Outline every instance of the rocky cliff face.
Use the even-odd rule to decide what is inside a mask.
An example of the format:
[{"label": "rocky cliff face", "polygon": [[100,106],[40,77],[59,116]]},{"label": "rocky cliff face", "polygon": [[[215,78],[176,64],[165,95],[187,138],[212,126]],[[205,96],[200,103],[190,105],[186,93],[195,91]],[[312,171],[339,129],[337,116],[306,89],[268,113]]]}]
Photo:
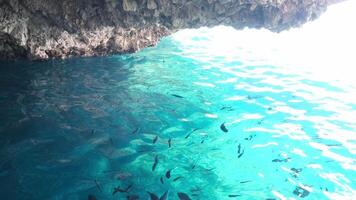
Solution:
[{"label": "rocky cliff face", "polygon": [[0,0],[0,58],[5,59],[22,57],[32,59],[65,58],[71,56],[84,56],[103,55],[117,53],[133,52],[145,47],[155,45],[160,38],[182,28],[197,28],[202,26],[229,25],[239,29],[245,27],[259,28],[264,27],[273,31],[280,31],[293,26],[297,26],[320,15],[327,8],[328,0]]}]

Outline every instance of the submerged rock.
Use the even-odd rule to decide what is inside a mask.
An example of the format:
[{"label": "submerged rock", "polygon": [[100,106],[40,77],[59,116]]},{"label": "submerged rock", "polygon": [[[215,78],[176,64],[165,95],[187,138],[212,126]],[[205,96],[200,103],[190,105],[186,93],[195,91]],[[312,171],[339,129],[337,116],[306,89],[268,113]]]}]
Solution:
[{"label": "submerged rock", "polygon": [[259,28],[264,27],[273,31],[280,31],[293,26],[298,26],[307,21],[315,18],[326,9],[328,2],[335,2],[335,0],[262,0],[194,0],[139,0],[65,0],[61,1],[39,0],[0,0],[0,59],[25,57],[32,59],[64,58],[72,56],[93,56],[120,53],[130,53],[156,44],[160,38],[182,28],[197,28],[203,26],[230,25],[236,28],[250,27]]}]

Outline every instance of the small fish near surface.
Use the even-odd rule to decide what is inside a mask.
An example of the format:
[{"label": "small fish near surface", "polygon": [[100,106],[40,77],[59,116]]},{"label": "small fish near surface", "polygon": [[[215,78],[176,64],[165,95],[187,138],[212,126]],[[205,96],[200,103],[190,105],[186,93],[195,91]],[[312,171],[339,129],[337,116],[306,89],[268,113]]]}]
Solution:
[{"label": "small fish near surface", "polygon": [[154,162],[152,166],[152,171],[156,171],[155,170],[159,161],[158,155],[156,155],[154,159]]},{"label": "small fish near surface", "polygon": [[154,144],[157,142],[158,138],[158,136],[155,136],[152,141],[153,145]]},{"label": "small fish near surface", "polygon": [[168,140],[168,145],[170,149],[172,145],[171,144],[172,139],[171,138]]},{"label": "small fish near surface", "polygon": [[171,176],[171,170],[168,170],[165,175],[168,180]]},{"label": "small fish near surface", "polygon": [[135,129],[132,133],[133,134],[135,134],[140,132],[140,128],[139,127]]},{"label": "small fish near surface", "polygon": [[283,159],[273,159],[272,162],[289,162],[287,161],[291,158],[287,158]]},{"label": "small fish near surface", "polygon": [[188,139],[192,133],[193,133],[199,129],[196,128],[194,129],[185,136],[185,139]]},{"label": "small fish near surface", "polygon": [[162,175],[160,178],[161,185],[162,184],[164,184],[164,180]]},{"label": "small fish near surface", "polygon": [[238,154],[242,153],[241,152],[241,144],[239,144],[238,147]]},{"label": "small fish near surface", "polygon": [[126,193],[131,189],[133,185],[132,184],[130,185],[125,189],[123,189],[119,187],[114,188],[113,195],[114,195],[119,192],[122,193]]},{"label": "small fish near surface", "polygon": [[228,133],[228,130],[225,125],[225,122],[221,124],[220,127],[221,130],[226,133],[227,131]]},{"label": "small fish near surface", "polygon": [[301,187],[297,186],[293,192],[293,194],[301,198],[303,198],[309,195],[310,192],[307,190]]},{"label": "small fish near surface", "polygon": [[97,200],[97,198],[93,195],[88,195],[88,200]]},{"label": "small fish near surface", "polygon": [[170,94],[173,96],[179,98],[185,98],[183,96],[175,94]]},{"label": "small fish near surface", "polygon": [[242,184],[252,182],[249,180],[247,181],[241,181],[240,184]]},{"label": "small fish near surface", "polygon": [[160,198],[155,194],[150,192],[146,192],[149,194],[150,198],[150,200],[167,200],[168,196],[168,191],[166,191]]},{"label": "small fish near surface", "polygon": [[242,151],[238,156],[238,158],[241,158],[244,153],[244,150],[242,150]]},{"label": "small fish near surface", "polygon": [[230,106],[225,106],[220,109],[221,110],[233,111],[233,108]]},{"label": "small fish near surface", "polygon": [[182,200],[191,200],[189,196],[187,194],[180,192],[177,193],[179,199]]},{"label": "small fish near surface", "polygon": [[229,195],[227,196],[231,198],[242,196],[241,195],[235,194],[231,194]]},{"label": "small fish near surface", "polygon": [[175,178],[174,177],[173,182],[175,182],[183,177],[179,176]]},{"label": "small fish near surface", "polygon": [[146,192],[149,194],[150,198],[150,200],[159,200],[159,197],[153,193],[149,192]]}]

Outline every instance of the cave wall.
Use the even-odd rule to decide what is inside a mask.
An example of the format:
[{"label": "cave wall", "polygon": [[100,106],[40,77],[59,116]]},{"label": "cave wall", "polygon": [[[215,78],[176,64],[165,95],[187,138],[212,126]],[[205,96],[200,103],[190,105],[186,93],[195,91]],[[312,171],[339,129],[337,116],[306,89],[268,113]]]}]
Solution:
[{"label": "cave wall", "polygon": [[307,21],[314,19],[327,9],[328,0],[0,0],[0,59],[4,59],[24,57],[30,59],[64,58],[72,56],[91,56],[134,52],[145,47],[155,45],[160,38],[180,29],[187,28],[197,28],[202,26],[229,25],[239,29],[244,27],[259,28],[263,27],[278,32],[292,27],[299,26]]}]

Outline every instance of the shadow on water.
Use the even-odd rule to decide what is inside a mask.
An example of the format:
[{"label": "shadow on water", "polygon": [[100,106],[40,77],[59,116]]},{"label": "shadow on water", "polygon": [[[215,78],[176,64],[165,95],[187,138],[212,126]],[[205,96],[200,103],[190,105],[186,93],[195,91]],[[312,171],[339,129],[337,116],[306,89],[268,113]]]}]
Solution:
[{"label": "shadow on water", "polygon": [[[160,194],[167,190],[173,191],[175,185],[193,184],[186,173],[194,169],[205,170],[189,157],[190,150],[186,155],[175,146],[178,144],[192,146],[192,142],[178,142],[177,139],[182,139],[195,128],[203,128],[208,125],[209,121],[191,122],[184,122],[176,120],[205,111],[180,96],[132,88],[136,82],[131,80],[135,65],[145,62],[145,57],[133,56],[117,56],[102,58],[93,58],[71,59],[62,61],[2,63],[0,74],[1,117],[0,122],[1,154],[0,171],[1,199],[81,199],[85,199],[88,194],[95,194],[98,199],[113,199],[113,188],[132,186],[129,192],[122,194],[118,192],[114,197],[124,197],[130,193],[146,196],[146,190]],[[169,168],[174,170],[172,179],[160,180]],[[154,173],[151,167],[156,154],[160,160]],[[216,179],[212,172],[210,178]],[[176,165],[170,166],[167,161]]]}]

